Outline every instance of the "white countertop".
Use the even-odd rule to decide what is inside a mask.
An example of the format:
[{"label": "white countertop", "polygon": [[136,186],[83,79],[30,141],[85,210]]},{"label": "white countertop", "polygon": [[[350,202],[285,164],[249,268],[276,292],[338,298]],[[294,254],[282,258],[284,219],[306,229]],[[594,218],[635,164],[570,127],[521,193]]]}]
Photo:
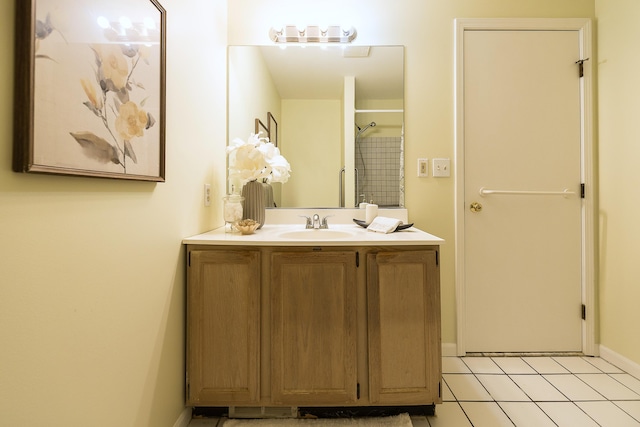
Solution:
[{"label": "white countertop", "polygon": [[[226,233],[223,227],[204,233],[183,239],[183,244],[212,245],[274,246],[346,246],[411,245],[415,246],[422,245],[442,245],[445,240],[413,227],[407,229],[386,234],[369,231],[355,224],[330,224],[328,230],[305,230],[304,224],[266,224],[253,234],[245,235],[238,233]],[[287,233],[296,236],[292,237],[283,236]],[[341,235],[336,237],[336,233]]]}]

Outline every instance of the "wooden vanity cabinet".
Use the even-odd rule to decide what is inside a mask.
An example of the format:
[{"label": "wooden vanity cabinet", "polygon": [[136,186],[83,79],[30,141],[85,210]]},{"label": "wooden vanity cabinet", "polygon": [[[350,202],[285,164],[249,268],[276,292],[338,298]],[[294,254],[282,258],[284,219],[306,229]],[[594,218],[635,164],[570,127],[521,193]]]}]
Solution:
[{"label": "wooden vanity cabinet", "polygon": [[374,252],[367,255],[368,346],[369,374],[369,399],[372,404],[399,405],[423,405],[427,402],[441,403],[441,345],[439,268],[437,249],[428,250],[386,251]]},{"label": "wooden vanity cabinet", "polygon": [[187,404],[193,406],[228,405],[257,403],[259,399],[260,333],[261,255],[259,250],[226,248],[226,250],[189,250],[187,272]]},{"label": "wooden vanity cabinet", "polygon": [[187,338],[187,404],[194,406],[282,407],[311,406],[381,406],[428,405],[440,403],[441,360],[438,246],[332,247],[243,247],[188,245]]},{"label": "wooden vanity cabinet", "polygon": [[357,400],[356,315],[356,251],[312,251],[299,252],[273,252],[271,257],[271,398],[274,404],[301,405],[314,405],[320,402],[324,405],[355,404]]}]

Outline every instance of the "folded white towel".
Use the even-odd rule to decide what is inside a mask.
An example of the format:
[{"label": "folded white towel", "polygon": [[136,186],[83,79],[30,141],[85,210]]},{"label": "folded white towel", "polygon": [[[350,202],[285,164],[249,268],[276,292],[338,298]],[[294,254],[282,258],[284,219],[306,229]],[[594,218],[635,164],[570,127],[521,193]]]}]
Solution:
[{"label": "folded white towel", "polygon": [[396,230],[396,229],[403,221],[393,218],[377,216],[369,225],[366,230],[383,233],[390,233]]}]

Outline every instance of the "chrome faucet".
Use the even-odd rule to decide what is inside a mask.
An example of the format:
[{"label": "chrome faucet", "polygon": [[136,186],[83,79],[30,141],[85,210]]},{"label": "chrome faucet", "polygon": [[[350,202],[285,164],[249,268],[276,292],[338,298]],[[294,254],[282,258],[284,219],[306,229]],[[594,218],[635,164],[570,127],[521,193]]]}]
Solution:
[{"label": "chrome faucet", "polygon": [[304,216],[300,216],[306,219],[305,229],[329,229],[327,219],[330,215],[323,218],[321,222],[320,217],[316,212],[312,217]]},{"label": "chrome faucet", "polygon": [[300,217],[305,218],[306,222],[305,227],[305,229],[312,229],[313,227],[312,223],[311,218],[305,215],[300,215]]}]

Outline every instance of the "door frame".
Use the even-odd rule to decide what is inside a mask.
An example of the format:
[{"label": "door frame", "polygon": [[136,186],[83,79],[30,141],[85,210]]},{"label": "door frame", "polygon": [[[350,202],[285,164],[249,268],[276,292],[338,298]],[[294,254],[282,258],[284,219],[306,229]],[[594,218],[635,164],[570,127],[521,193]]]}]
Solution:
[{"label": "door frame", "polygon": [[456,309],[457,333],[456,352],[458,356],[466,355],[465,316],[466,299],[464,245],[465,237],[464,216],[466,210],[464,188],[465,179],[464,144],[464,32],[475,30],[520,30],[579,31],[581,59],[585,59],[583,66],[584,75],[580,80],[581,108],[581,178],[585,188],[581,206],[582,226],[582,245],[581,249],[582,267],[581,282],[582,302],[586,309],[586,319],[582,321],[582,352],[586,355],[597,356],[599,352],[596,340],[597,314],[595,275],[595,251],[594,240],[596,228],[595,217],[595,196],[593,130],[593,89],[592,66],[593,62],[591,20],[587,18],[467,18],[455,20],[454,53],[455,91],[454,97],[455,107],[455,162],[456,166],[455,181],[455,237]]}]

